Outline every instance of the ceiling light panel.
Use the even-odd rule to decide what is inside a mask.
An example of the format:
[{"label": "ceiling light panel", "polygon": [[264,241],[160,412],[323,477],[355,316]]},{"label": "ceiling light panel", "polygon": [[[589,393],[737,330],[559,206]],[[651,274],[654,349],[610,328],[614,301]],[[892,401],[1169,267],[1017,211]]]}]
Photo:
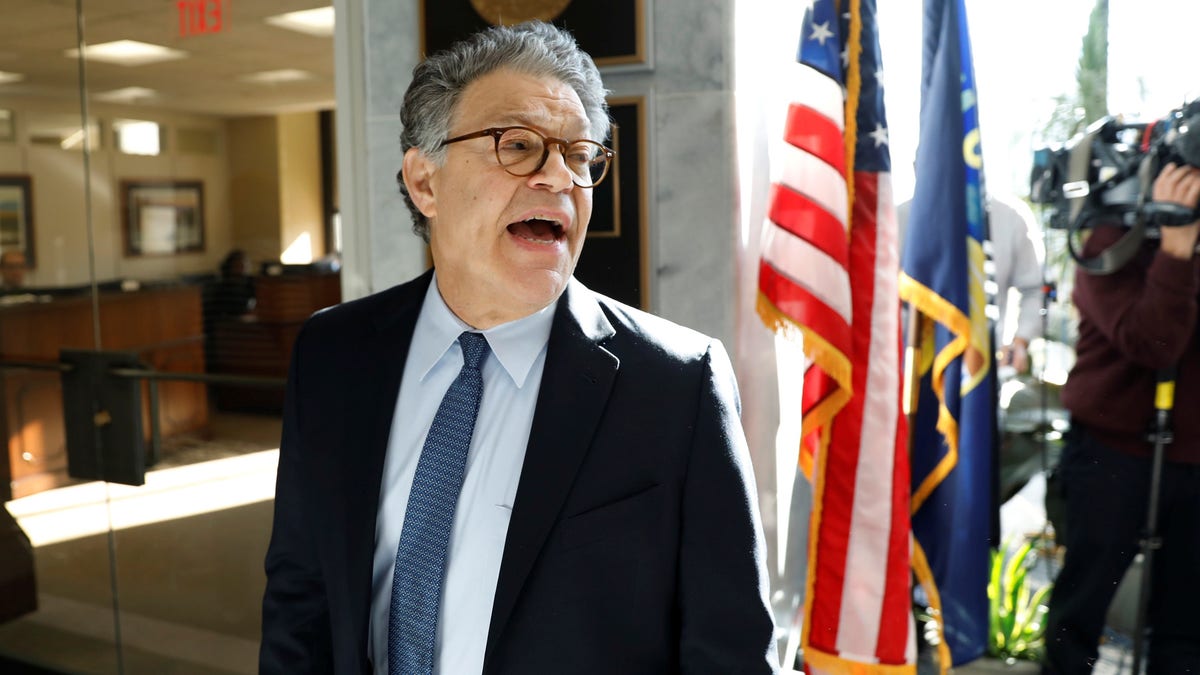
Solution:
[{"label": "ceiling light panel", "polygon": [[108,91],[96,93],[93,98],[101,101],[131,103],[158,98],[158,92],[149,88],[133,86]]},{"label": "ceiling light panel", "polygon": [[[120,40],[112,42],[84,46],[84,55],[87,60],[127,66],[138,66],[183,58],[187,56],[187,52],[158,45],[131,40]],[[64,52],[68,57],[77,58],[79,54],[79,49],[71,49]]]},{"label": "ceiling light panel", "polygon": [[321,37],[332,37],[334,30],[334,10],[332,6],[292,12],[265,18],[266,23],[282,28]]},{"label": "ceiling light panel", "polygon": [[306,71],[294,69],[282,69],[280,70],[264,71],[241,76],[239,79],[243,81],[262,84],[277,84],[281,83],[303,81],[312,79],[312,74]]}]

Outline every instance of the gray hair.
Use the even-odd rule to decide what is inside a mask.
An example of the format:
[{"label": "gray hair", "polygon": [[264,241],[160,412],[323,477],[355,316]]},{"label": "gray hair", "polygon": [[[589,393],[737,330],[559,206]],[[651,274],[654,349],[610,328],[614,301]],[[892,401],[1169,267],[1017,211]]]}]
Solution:
[{"label": "gray hair", "polygon": [[[440,145],[447,138],[453,113],[463,92],[473,81],[498,69],[505,68],[536,77],[553,77],[573,88],[580,99],[590,122],[590,138],[602,142],[608,135],[610,124],[605,97],[607,93],[592,58],[580,49],[571,34],[548,23],[533,21],[513,26],[493,26],[430,56],[414,68],[412,81],[405,94],[400,112],[402,154],[415,146],[439,165],[445,160],[445,148]],[[398,177],[400,190],[413,217],[413,231],[429,242],[429,222],[412,201],[401,173]]]}]

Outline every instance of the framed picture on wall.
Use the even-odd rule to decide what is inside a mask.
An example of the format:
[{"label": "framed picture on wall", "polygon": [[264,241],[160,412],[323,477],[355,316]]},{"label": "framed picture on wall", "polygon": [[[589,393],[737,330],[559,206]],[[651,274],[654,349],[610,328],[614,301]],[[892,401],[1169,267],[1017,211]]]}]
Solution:
[{"label": "framed picture on wall", "polygon": [[421,55],[434,53],[476,32],[493,25],[511,25],[534,19],[550,22],[571,32],[583,50],[590,54],[602,70],[643,70],[651,67],[647,42],[651,0],[421,0]]},{"label": "framed picture on wall", "polygon": [[121,182],[121,219],[127,256],[169,255],[205,251],[203,182],[196,180],[126,180]]},{"label": "framed picture on wall", "polygon": [[589,223],[586,242],[575,273],[577,278],[592,289],[632,306],[649,309],[647,241],[648,237],[645,156],[646,141],[645,102],[643,97],[611,97],[609,101],[609,111],[614,123],[610,137],[604,143],[616,151],[616,159],[608,177],[594,189],[592,218]]},{"label": "framed picture on wall", "polygon": [[32,178],[27,175],[0,175],[0,251],[18,250],[24,254],[26,268],[33,269],[36,265],[36,253],[34,243],[32,187]]}]

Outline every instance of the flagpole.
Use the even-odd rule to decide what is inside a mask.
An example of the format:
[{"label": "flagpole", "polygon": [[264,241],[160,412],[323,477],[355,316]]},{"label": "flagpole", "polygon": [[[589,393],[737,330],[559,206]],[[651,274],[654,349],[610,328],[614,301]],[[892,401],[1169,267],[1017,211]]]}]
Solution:
[{"label": "flagpole", "polygon": [[908,422],[908,435],[910,454],[914,443],[916,430],[915,419],[918,407],[920,374],[917,372],[921,356],[920,352],[922,337],[922,313],[912,303],[908,303],[908,324],[906,328],[907,333],[905,353],[903,391],[902,399],[903,411]]},{"label": "flagpole", "polygon": [[[911,455],[917,436],[916,416],[918,412],[920,394],[919,385],[922,376],[919,370],[922,359],[921,348],[924,337],[924,324],[922,312],[911,303],[908,303],[902,398],[902,410],[908,424],[908,447]],[[949,658],[942,653],[945,638],[935,651],[938,664],[938,673],[945,674],[949,665]],[[935,619],[939,625],[939,635],[944,635],[943,617],[938,613]]]}]

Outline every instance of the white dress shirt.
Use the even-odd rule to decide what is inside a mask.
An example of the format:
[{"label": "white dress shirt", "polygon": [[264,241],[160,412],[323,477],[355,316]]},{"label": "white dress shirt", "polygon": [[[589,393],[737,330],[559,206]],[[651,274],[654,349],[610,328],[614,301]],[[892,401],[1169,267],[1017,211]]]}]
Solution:
[{"label": "white dress shirt", "polygon": [[[1042,275],[1042,247],[1037,219],[1027,205],[1016,198],[1000,198],[990,194],[987,198],[991,259],[998,312],[995,327],[997,349],[1011,343],[1015,337],[1024,338],[1027,343],[1041,335]],[[903,247],[909,214],[911,210],[911,199],[897,205],[898,240]]]},{"label": "white dress shirt", "polygon": [[[996,281],[1000,295],[997,299],[999,314],[997,321],[997,348],[1009,344],[1015,337],[1021,337],[1028,343],[1042,335],[1041,311],[1043,290],[1042,251],[1041,233],[1035,216],[1026,204],[1017,199],[988,198],[990,232]],[[1015,304],[1015,319],[1010,318]]]},{"label": "white dress shirt", "polygon": [[[532,315],[483,331],[492,351],[482,366],[483,391],[449,543],[435,650],[434,675],[480,674],[500,564],[543,371],[555,304]],[[398,544],[419,455],[441,400],[464,364],[457,336],[472,328],[456,317],[441,298],[435,275],[421,308],[403,373],[384,463],[374,550],[368,651],[377,674],[387,674],[387,638],[392,581]]]}]

